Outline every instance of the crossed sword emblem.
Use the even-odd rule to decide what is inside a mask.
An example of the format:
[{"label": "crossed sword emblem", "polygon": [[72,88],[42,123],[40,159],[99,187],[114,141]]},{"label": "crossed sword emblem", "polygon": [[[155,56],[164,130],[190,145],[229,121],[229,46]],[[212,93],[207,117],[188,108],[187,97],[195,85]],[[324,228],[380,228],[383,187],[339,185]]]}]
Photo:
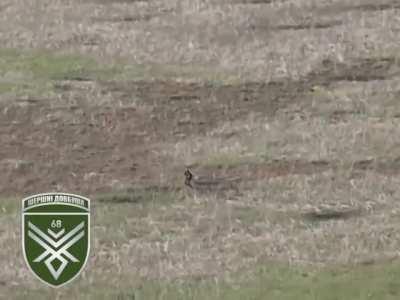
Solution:
[{"label": "crossed sword emblem", "polygon": [[[84,236],[84,230],[80,231],[84,226],[84,222],[82,222],[69,232],[60,239],[61,240],[55,241],[65,232],[65,228],[56,234],[50,229],[47,230],[50,236],[45,233],[32,223],[28,221],[28,229],[29,227],[28,236],[46,250],[36,258],[35,258],[33,262],[40,262],[49,255],[51,255],[45,260],[45,264],[55,280],[57,280],[62,273],[65,268],[68,264],[68,260],[63,257],[63,255],[73,262],[80,262],[77,258],[67,251],[68,249]],[[50,264],[57,258],[61,263],[57,270]],[[53,235],[54,239],[51,237]]]}]

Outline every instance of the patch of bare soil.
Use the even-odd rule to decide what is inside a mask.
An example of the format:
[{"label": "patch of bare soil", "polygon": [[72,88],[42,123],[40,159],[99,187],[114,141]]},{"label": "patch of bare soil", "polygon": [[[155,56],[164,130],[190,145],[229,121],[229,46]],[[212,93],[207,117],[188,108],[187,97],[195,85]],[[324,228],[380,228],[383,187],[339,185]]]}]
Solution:
[{"label": "patch of bare soil", "polygon": [[333,13],[340,13],[352,11],[376,12],[388,10],[399,9],[400,5],[398,1],[382,1],[378,2],[374,1],[366,1],[363,3],[346,4],[340,3],[341,4],[336,3],[330,6],[327,6],[319,9],[317,12],[330,14]]},{"label": "patch of bare soil", "polygon": [[266,4],[270,4],[280,2],[284,2],[287,0],[233,0],[232,3],[235,4]]},{"label": "patch of bare soil", "polygon": [[278,82],[264,83],[251,82],[240,85],[228,85],[218,86],[193,83],[188,84],[182,83],[161,81],[156,83],[142,82],[111,82],[105,83],[105,89],[119,94],[123,98],[133,97],[141,99],[141,103],[152,107],[150,118],[153,132],[162,139],[195,135],[204,134],[224,122],[242,119],[252,112],[259,112],[272,117],[276,114],[277,110],[285,106],[289,102],[299,98],[305,90],[303,83]]},{"label": "patch of bare soil", "polygon": [[115,16],[94,17],[93,16],[92,21],[97,22],[108,22],[113,23],[128,22],[132,22],[149,21],[154,18],[156,17],[160,17],[165,14],[173,12],[173,10],[169,9],[160,9],[160,10],[156,12],[152,11],[140,13],[139,12],[135,14],[127,14]]},{"label": "patch of bare soil", "polygon": [[344,23],[340,20],[329,20],[327,21],[314,21],[316,22],[309,21],[299,24],[284,24],[270,27],[270,29],[275,30],[299,30],[320,29],[324,29],[342,25]]},{"label": "patch of bare soil", "polygon": [[316,84],[328,86],[332,83],[339,81],[357,81],[364,82],[376,80],[383,80],[392,78],[394,76],[399,74],[400,70],[400,65],[398,60],[394,57],[377,57],[373,58],[359,58],[349,63],[343,63],[328,59],[322,61],[319,67],[318,67],[307,75],[307,81],[316,83]]},{"label": "patch of bare soil", "polygon": [[124,3],[128,4],[137,3],[146,3],[151,2],[148,0],[90,0],[93,2],[106,5],[108,4],[115,3]]},{"label": "patch of bare soil", "polygon": [[397,159],[393,161],[360,160],[344,166],[341,162],[320,160],[316,161],[292,160],[274,160],[263,163],[245,163],[234,166],[194,166],[192,170],[197,170],[207,178],[225,178],[234,177],[241,178],[242,181],[249,181],[266,179],[280,176],[295,175],[307,175],[319,173],[329,170],[337,170],[344,167],[349,168],[355,177],[359,172],[368,171],[372,171],[383,174],[389,175],[400,174],[400,160]]},{"label": "patch of bare soil", "polygon": [[245,163],[235,166],[223,167],[225,166],[198,166],[201,173],[210,178],[217,177],[221,177],[236,176],[242,178],[242,180],[255,180],[273,178],[271,177],[285,176],[291,174],[311,174],[325,171],[332,167],[328,161],[312,161],[310,162],[298,160],[293,161],[281,160],[274,160],[269,162],[253,164]]},{"label": "patch of bare soil", "polygon": [[349,208],[345,209],[329,209],[317,210],[309,212],[303,213],[302,216],[305,220],[312,222],[320,222],[332,220],[347,220],[347,219],[360,216],[363,212],[359,209],[355,208]]},{"label": "patch of bare soil", "polygon": [[[342,64],[326,60],[315,70],[299,81],[282,80],[268,83],[250,82],[239,85],[216,85],[167,81],[145,82],[101,82],[96,84],[99,95],[109,95],[116,103],[94,104],[79,93],[72,100],[66,96],[62,100],[48,99],[17,99],[10,104],[5,102],[0,106],[1,116],[0,137],[3,143],[0,151],[2,175],[0,179],[0,190],[2,194],[22,194],[55,190],[89,193],[100,192],[140,185],[158,185],[164,180],[163,185],[180,177],[183,166],[176,166],[163,151],[160,145],[166,142],[171,143],[193,136],[204,135],[228,121],[244,120],[253,112],[274,118],[283,108],[308,100],[304,96],[314,84],[327,85],[337,80],[370,80],[386,78],[398,70],[398,65],[394,58],[382,57],[373,59],[360,59],[350,64]],[[292,174],[308,174],[336,167],[334,162],[273,161],[258,165],[240,165],[234,168],[219,170],[227,175],[251,179]],[[399,172],[398,164],[394,163],[355,163],[353,167],[358,171],[374,165],[376,170],[392,174]],[[86,78],[76,78],[76,81],[60,82],[57,86],[58,93],[68,95],[85,83]]]}]

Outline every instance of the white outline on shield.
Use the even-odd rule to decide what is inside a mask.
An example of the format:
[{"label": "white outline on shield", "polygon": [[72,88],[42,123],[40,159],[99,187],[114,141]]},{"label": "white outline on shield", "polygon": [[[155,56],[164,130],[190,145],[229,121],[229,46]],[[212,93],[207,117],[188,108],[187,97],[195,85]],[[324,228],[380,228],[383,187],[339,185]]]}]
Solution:
[{"label": "white outline on shield", "polygon": [[[85,268],[89,257],[91,240],[90,229],[90,199],[76,194],[57,192],[50,193],[46,193],[36,194],[26,197],[21,200],[21,238],[23,254],[24,259],[25,263],[34,276],[42,282],[49,286],[53,288],[59,288],[71,282],[78,277]],[[88,245],[85,260],[80,269],[72,278],[65,282],[59,285],[54,285],[47,282],[38,276],[32,269],[27,259],[25,249],[24,235],[25,231],[24,225],[24,202],[29,199],[34,197],[47,196],[49,195],[58,195],[69,196],[73,197],[87,201],[88,205],[88,210],[87,214],[88,218]],[[84,213],[63,213],[66,214],[81,215]],[[74,206],[78,205],[69,204],[67,205]],[[46,205],[52,205],[51,203]],[[59,202],[56,203],[59,204]]]}]

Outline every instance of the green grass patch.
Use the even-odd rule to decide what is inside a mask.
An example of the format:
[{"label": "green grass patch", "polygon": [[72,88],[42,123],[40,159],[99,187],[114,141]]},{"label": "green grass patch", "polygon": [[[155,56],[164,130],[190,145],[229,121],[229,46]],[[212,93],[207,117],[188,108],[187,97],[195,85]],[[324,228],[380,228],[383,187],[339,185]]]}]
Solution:
[{"label": "green grass patch", "polygon": [[7,82],[0,82],[0,94],[9,93],[10,93],[18,89],[23,87],[18,87],[15,83]]},{"label": "green grass patch", "polygon": [[0,215],[3,214],[8,214],[6,215],[15,214],[21,212],[21,205],[22,197],[21,199],[13,198],[1,198],[0,201]]},{"label": "green grass patch", "polygon": [[41,95],[49,93],[54,89],[53,82],[60,80],[89,80],[108,79],[113,77],[121,69],[114,66],[104,66],[98,63],[92,58],[79,55],[72,55],[58,54],[43,50],[24,51],[13,49],[0,49],[0,93],[11,93],[19,95],[29,94],[30,95]]},{"label": "green grass patch", "polygon": [[344,299],[351,300],[378,299],[399,299],[400,295],[400,268],[399,264],[395,265],[389,265],[367,266],[335,270],[323,270],[315,272],[301,269],[274,265],[264,267],[252,276],[251,280],[237,284],[230,284],[208,280],[194,280],[177,283],[155,282],[144,283],[138,290],[129,289],[125,292],[114,293],[114,297],[118,295],[122,299],[146,299],[183,300],[191,299],[196,300],[206,299],[211,300],[223,299],[230,300],[260,300],[264,299],[285,300],[340,300]]},{"label": "green grass patch", "polygon": [[261,210],[257,207],[236,207],[233,212],[233,217],[237,219],[241,222],[246,225],[251,225],[257,222],[261,222],[265,220],[266,216],[264,211]]},{"label": "green grass patch", "polygon": [[238,79],[208,67],[193,65],[161,65],[151,64],[147,65],[133,64],[127,64],[126,61],[118,60],[111,64],[101,64],[93,58],[88,56],[69,54],[62,54],[51,52],[47,50],[23,50],[0,48],[0,94],[4,94],[9,93],[19,95],[23,95],[40,96],[48,94],[54,91],[54,82],[62,80],[76,80],[80,81],[113,80],[120,81],[129,80],[136,81],[143,80],[166,79],[187,79],[198,80],[215,85],[225,84],[234,81]]},{"label": "green grass patch", "polygon": [[59,54],[45,50],[23,50],[0,48],[0,76],[8,74],[15,77],[53,80],[74,79],[78,78],[87,79],[131,79],[131,80],[172,77],[173,78],[199,78],[212,83],[218,84],[236,79],[218,71],[214,71],[207,67],[195,65],[161,65],[151,64],[147,65],[133,64],[127,64],[126,61],[119,60],[114,64],[102,64],[88,56],[69,54]]},{"label": "green grass patch", "polygon": [[118,227],[128,218],[136,218],[138,219],[147,217],[151,213],[155,213],[164,207],[170,206],[178,197],[174,192],[164,192],[138,189],[130,192],[123,191],[99,195],[94,197],[93,201],[95,217],[101,224],[105,225],[109,228]]},{"label": "green grass patch", "polygon": [[96,226],[104,227],[104,230],[99,231],[97,236],[105,241],[121,242],[122,243],[131,238],[136,238],[148,234],[149,228],[143,219],[149,217],[156,218],[165,213],[165,209],[170,209],[171,205],[177,201],[179,195],[172,191],[165,191],[163,190],[138,188],[127,191],[123,191],[103,194],[95,196],[92,203],[93,209],[93,221]]},{"label": "green grass patch", "polygon": [[83,79],[95,79],[101,77],[105,77],[112,76],[117,70],[112,67],[106,67],[99,65],[93,58],[76,55],[69,55],[57,54],[42,50],[28,51],[21,51],[8,49],[0,51],[0,73],[3,77],[9,74],[14,77],[29,78],[36,80],[54,80]]},{"label": "green grass patch", "polygon": [[[376,265],[333,268],[328,268],[320,270],[314,270],[310,268],[303,268],[284,266],[272,263],[263,267],[244,281],[229,284],[223,281],[217,281],[209,279],[189,279],[178,281],[150,281],[144,282],[134,275],[128,276],[119,275],[108,282],[94,282],[89,285],[79,279],[70,285],[55,292],[48,287],[30,291],[25,289],[10,288],[9,292],[4,294],[15,299],[22,299],[29,296],[31,300],[40,299],[65,299],[77,298],[82,299],[115,299],[178,300],[262,300],[266,299],[281,300],[364,300],[368,299],[391,300],[400,299],[400,266],[399,262],[393,264],[389,263]],[[118,282],[118,286],[113,285],[112,282]],[[92,269],[100,266],[91,266]]]}]

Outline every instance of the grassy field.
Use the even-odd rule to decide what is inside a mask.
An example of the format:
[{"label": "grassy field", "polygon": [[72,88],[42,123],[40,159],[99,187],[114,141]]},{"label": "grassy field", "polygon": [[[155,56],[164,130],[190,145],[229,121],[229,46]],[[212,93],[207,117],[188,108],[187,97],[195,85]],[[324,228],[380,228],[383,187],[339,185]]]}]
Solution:
[{"label": "grassy field", "polygon": [[120,288],[115,290],[106,283],[96,286],[85,286],[74,284],[62,291],[50,291],[42,288],[37,290],[25,291],[11,289],[15,299],[56,299],[62,297],[70,297],[82,299],[174,299],[211,299],[278,299],[303,299],[307,300],[324,299],[328,300],[351,299],[398,299],[400,291],[398,286],[399,270],[399,264],[387,264],[376,266],[364,266],[353,268],[335,270],[313,271],[309,273],[305,270],[286,266],[276,266],[272,263],[269,267],[264,268],[253,274],[251,279],[244,280],[235,284],[217,281],[205,281],[193,280],[181,282],[147,282],[138,284],[138,288],[132,288],[132,281],[120,282]]},{"label": "grassy field", "polygon": [[[343,299],[399,299],[400,197],[400,22],[398,1],[346,0],[319,1],[313,0],[178,0],[164,1],[92,0],[88,1],[8,0],[0,4],[0,179],[0,299]],[[52,191],[75,193],[92,199],[92,249],[88,264],[77,281],[54,291],[35,279],[23,262],[20,226],[20,200],[27,195]],[[188,166],[204,185],[192,190],[185,186],[183,173]]]},{"label": "grassy field", "polygon": [[[157,196],[143,192],[134,194],[123,194],[103,195],[94,199],[100,201],[95,210],[94,220],[97,224],[94,231],[95,251],[92,255],[93,260],[78,280],[63,288],[55,290],[36,284],[22,290],[12,277],[1,281],[0,297],[18,299],[58,299],[63,298],[86,299],[279,299],[371,299],[398,299],[400,292],[398,282],[400,274],[400,266],[395,258],[382,260],[378,257],[359,264],[353,264],[330,266],[301,266],[284,262],[264,261],[263,265],[250,270],[246,268],[233,274],[213,278],[199,275],[181,278],[159,280],[155,279],[148,280],[141,278],[140,274],[124,267],[124,259],[129,260],[129,257],[120,257],[129,249],[125,248],[111,250],[111,244],[108,251],[104,246],[109,243],[123,245],[125,241],[145,234],[146,229],[141,219],[155,211],[171,206],[173,202],[166,203],[168,196]],[[1,209],[3,213],[1,220],[2,236],[9,235],[9,240],[3,240],[3,255],[5,250],[8,254],[2,256],[2,261],[6,263],[5,267],[10,267],[9,273],[18,271],[7,261],[13,256],[17,257],[21,255],[18,243],[10,234],[12,226],[18,226],[19,209],[15,199],[3,199]],[[136,220],[128,218],[127,222],[136,222],[139,226],[116,225],[121,222],[120,218],[132,202],[136,203]],[[110,256],[109,265],[95,263],[104,256]],[[120,206],[106,204],[109,199],[118,202]],[[126,232],[127,227],[136,229],[136,232]],[[103,249],[99,248],[98,244],[103,244]]]}]

